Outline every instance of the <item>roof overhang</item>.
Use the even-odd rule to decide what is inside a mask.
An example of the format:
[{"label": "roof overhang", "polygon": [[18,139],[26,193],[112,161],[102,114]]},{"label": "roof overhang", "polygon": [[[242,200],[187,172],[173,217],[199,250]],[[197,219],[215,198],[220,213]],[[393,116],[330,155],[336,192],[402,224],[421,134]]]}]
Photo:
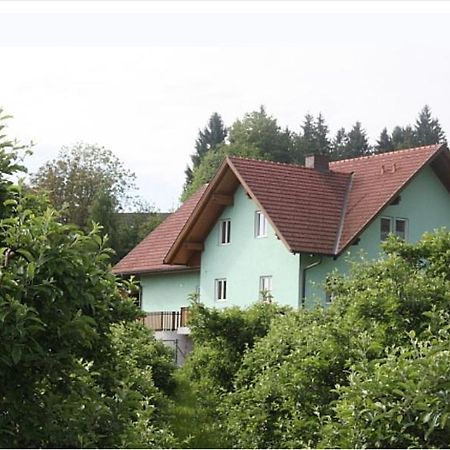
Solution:
[{"label": "roof overhang", "polygon": [[189,265],[191,261],[197,260],[197,256],[203,251],[203,243],[225,207],[232,204],[235,191],[239,185],[243,186],[247,193],[257,206],[264,214],[277,235],[284,243],[290,252],[292,250],[258,200],[233,164],[230,158],[226,157],[194,210],[164,259],[164,264],[181,265]]}]

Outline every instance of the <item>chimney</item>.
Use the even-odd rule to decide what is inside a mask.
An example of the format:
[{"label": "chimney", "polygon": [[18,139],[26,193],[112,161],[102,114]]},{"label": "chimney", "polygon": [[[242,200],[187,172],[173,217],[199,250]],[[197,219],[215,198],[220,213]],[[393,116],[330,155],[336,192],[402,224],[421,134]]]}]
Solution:
[{"label": "chimney", "polygon": [[311,168],[317,170],[321,172],[328,172],[329,170],[329,161],[328,156],[324,155],[317,154],[313,154],[311,155],[307,155],[305,158],[305,167],[307,168]]}]

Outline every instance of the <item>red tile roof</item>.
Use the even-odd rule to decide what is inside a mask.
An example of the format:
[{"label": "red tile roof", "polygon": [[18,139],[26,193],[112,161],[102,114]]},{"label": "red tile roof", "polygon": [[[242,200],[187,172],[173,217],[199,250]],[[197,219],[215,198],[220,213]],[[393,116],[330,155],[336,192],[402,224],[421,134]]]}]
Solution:
[{"label": "red tile roof", "polygon": [[163,260],[185,264],[190,255],[186,251],[178,256],[184,240],[198,242],[205,239],[220,211],[214,203],[214,192],[231,194],[239,183],[243,185],[247,192],[265,213],[278,236],[291,252],[305,252],[339,256],[401,191],[423,167],[430,164],[450,191],[450,153],[444,145],[433,145],[329,163],[331,171],[323,172],[302,166],[232,157],[227,158],[208,187],[204,187],[155,230],[114,267],[113,271],[120,274],[180,270],[186,270],[188,266],[165,264]]},{"label": "red tile roof", "polygon": [[336,240],[336,231],[340,225],[341,213],[350,179],[350,175],[346,173],[323,172],[297,165],[283,164],[266,161],[258,161],[232,157],[228,160],[248,190],[250,190],[279,236],[285,241],[291,251],[319,252],[326,254],[333,254]]},{"label": "red tile roof", "polygon": [[362,232],[381,211],[384,207],[388,205],[422,168],[430,162],[440,151],[446,149],[441,144],[408,149],[358,158],[332,162],[329,167],[333,172],[348,173],[353,173],[351,186],[347,203],[345,207],[343,226],[341,235],[338,239],[338,243],[335,253],[339,254]]},{"label": "red tile roof", "polygon": [[163,261],[168,251],[201,198],[206,189],[206,185],[200,189],[175,212],[172,214],[112,268],[113,273],[125,275],[126,274],[138,274],[165,271],[179,271],[193,268],[184,266],[163,264]]}]

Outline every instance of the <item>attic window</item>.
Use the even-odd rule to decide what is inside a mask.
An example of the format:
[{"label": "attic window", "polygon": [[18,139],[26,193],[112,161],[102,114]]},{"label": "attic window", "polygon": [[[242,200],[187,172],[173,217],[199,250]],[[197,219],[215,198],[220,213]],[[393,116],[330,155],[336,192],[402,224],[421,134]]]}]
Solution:
[{"label": "attic window", "polygon": [[255,216],[255,237],[259,238],[263,237],[267,237],[267,220],[264,214],[260,211],[256,211]]},{"label": "attic window", "polygon": [[403,240],[407,239],[408,220],[404,218],[382,217],[380,221],[380,237],[382,241],[386,240],[389,234],[393,233],[399,238]]},{"label": "attic window", "polygon": [[228,219],[220,221],[219,236],[219,244],[221,245],[225,245],[230,243],[231,231],[231,221]]}]

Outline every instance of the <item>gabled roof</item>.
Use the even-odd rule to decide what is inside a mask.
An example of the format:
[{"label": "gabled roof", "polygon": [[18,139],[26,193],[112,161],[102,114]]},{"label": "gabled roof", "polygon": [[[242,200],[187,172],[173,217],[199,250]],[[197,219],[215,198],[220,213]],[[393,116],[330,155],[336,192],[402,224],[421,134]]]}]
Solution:
[{"label": "gabled roof", "polygon": [[206,184],[198,191],[175,212],[170,215],[152,232],[123,258],[113,267],[113,273],[125,275],[128,274],[138,274],[165,271],[175,271],[190,270],[194,267],[164,264],[163,261],[168,251],[190,216],[193,210],[201,198],[206,188]]},{"label": "gabled roof", "polygon": [[333,162],[330,165],[330,169],[335,172],[353,174],[351,187],[345,211],[342,231],[336,251],[337,255],[349,246],[352,242],[392,200],[396,197],[405,186],[410,183],[422,168],[430,164],[450,192],[450,154],[444,145],[431,145],[422,147],[408,149],[385,153],[364,157]]},{"label": "gabled roof", "polygon": [[343,252],[375,218],[401,191],[424,166],[430,165],[450,192],[450,154],[445,145],[433,145],[331,163],[330,171],[322,172],[302,166],[229,157],[225,160],[194,209],[165,257],[164,262],[172,264],[188,264],[194,253],[200,251],[202,244],[224,207],[232,202],[232,195],[240,183],[248,194],[265,214],[278,236],[291,252],[305,252],[336,256]]}]

